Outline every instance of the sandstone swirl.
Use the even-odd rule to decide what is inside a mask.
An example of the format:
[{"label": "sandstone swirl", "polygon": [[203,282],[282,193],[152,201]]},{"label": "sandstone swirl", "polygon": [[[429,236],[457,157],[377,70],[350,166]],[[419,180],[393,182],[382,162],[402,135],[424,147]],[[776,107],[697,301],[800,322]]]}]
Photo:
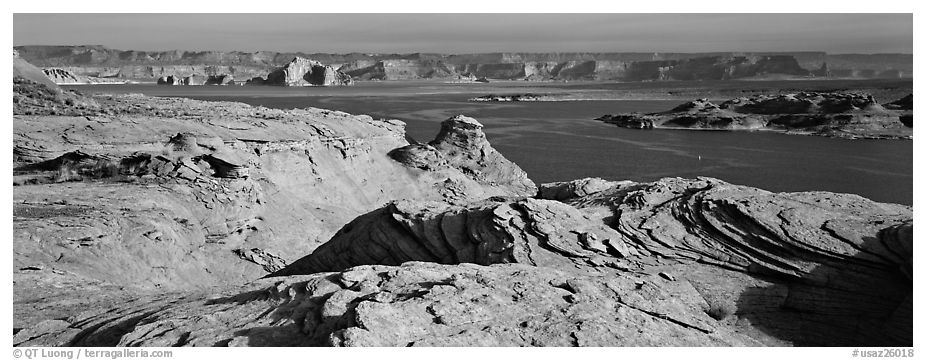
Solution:
[{"label": "sandstone swirl", "polygon": [[[678,106],[668,111],[647,114],[631,113],[604,115],[597,120],[623,127],[639,129],[702,129],[725,130],[763,130],[784,131],[788,133],[818,135],[848,138],[912,138],[912,112],[905,113],[901,111],[886,108],[878,103],[871,95],[855,93],[831,93],[802,92],[791,94],[767,95],[735,98],[717,105],[706,99],[698,99]],[[902,99],[888,107],[905,110]]]},{"label": "sandstone swirl", "polygon": [[[549,184],[544,193],[556,193],[564,202],[539,199],[495,200],[467,206],[396,205],[359,217],[307,258],[285,268],[279,275],[226,291],[147,297],[108,312],[88,312],[65,320],[50,320],[19,332],[16,342],[22,345],[228,346],[297,345],[371,346],[494,345],[716,346],[721,345],[808,345],[871,346],[912,344],[912,231],[910,207],[873,203],[857,196],[826,193],[776,194],[705,178],[692,180],[664,179],[654,183],[613,183],[585,196],[565,196],[575,184]],[[401,266],[355,265],[403,262]]]},{"label": "sandstone swirl", "polygon": [[774,193],[708,178],[667,178],[651,183],[586,179],[536,186],[523,171],[492,148],[477,120],[460,115],[445,120],[433,142],[408,144],[402,122],[318,109],[276,110],[237,104],[129,95],[88,97],[17,77],[14,82],[13,153],[14,346],[44,346],[650,346],[912,346],[912,209],[908,206],[878,203],[853,195],[821,192]]}]

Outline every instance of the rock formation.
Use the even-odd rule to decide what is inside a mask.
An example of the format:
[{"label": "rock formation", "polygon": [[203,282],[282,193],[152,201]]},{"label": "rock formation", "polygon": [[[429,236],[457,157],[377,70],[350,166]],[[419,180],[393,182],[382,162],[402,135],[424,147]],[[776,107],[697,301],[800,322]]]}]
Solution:
[{"label": "rock formation", "polygon": [[207,85],[230,85],[234,83],[234,78],[232,75],[224,74],[218,75],[212,75],[207,77],[204,84]]},{"label": "rock formation", "polygon": [[201,76],[228,74],[240,79],[248,79],[264,75],[280,66],[284,66],[295,57],[314,59],[326,64],[344,64],[337,69],[357,80],[455,79],[467,75],[495,79],[547,81],[552,80],[608,80],[631,81],[654,80],[714,80],[748,78],[826,77],[831,78],[912,78],[913,63],[911,54],[828,54],[821,52],[761,53],[499,53],[446,55],[421,53],[407,54],[318,54],[259,52],[171,51],[157,52],[108,49],[100,46],[18,46],[25,59],[43,67],[59,67],[81,76],[114,77],[137,80],[151,80],[170,75],[187,76],[194,74]]},{"label": "rock formation", "polygon": [[[13,342],[20,345],[121,346],[412,346],[483,345],[506,346],[705,346],[731,345],[912,346],[912,240],[911,209],[907,206],[874,203],[857,196],[818,192],[777,194],[706,178],[690,180],[668,178],[652,183],[611,183],[595,180],[545,185],[542,194],[555,194],[560,201],[537,199],[498,199],[466,206],[398,204],[359,217],[311,255],[285,268],[278,275],[227,291],[190,294],[182,298],[160,295],[142,298],[109,311],[87,313],[64,320],[50,320],[18,332]],[[401,266],[354,265],[404,262]]]},{"label": "rock formation", "polygon": [[[271,272],[318,247],[350,219],[397,199],[465,202],[495,196],[528,196],[537,190],[523,172],[489,147],[480,129],[465,121],[452,121],[435,143],[451,166],[433,171],[404,165],[386,154],[405,146],[404,123],[317,109],[283,111],[237,104],[126,95],[88,97],[23,80],[14,84],[14,159],[16,258],[17,277],[16,328],[30,326],[41,319],[58,317],[64,312],[79,312],[124,296],[155,291],[188,291],[203,286],[239,284]],[[110,287],[103,295],[82,294],[82,286]],[[57,302],[75,298],[86,299],[86,303],[63,307]]]},{"label": "rock formation", "polygon": [[19,51],[13,49],[13,78],[17,80],[17,78],[44,85],[54,89],[58,88],[56,84],[47,77],[43,71],[20,57]]},{"label": "rock formation", "polygon": [[469,99],[468,101],[477,102],[519,102],[542,101],[554,101],[553,97],[543,94],[539,94],[525,93],[527,94],[503,95],[494,95],[496,94],[485,95]]},{"label": "rock formation", "polygon": [[174,75],[171,75],[167,76],[163,76],[159,78],[158,77],[157,84],[160,85],[181,85],[182,81],[182,78]]},{"label": "rock formation", "polygon": [[201,76],[194,74],[187,76],[169,75],[158,78],[157,83],[159,85],[228,85],[234,80],[231,76],[225,75],[219,75]]},{"label": "rock formation", "polygon": [[266,78],[261,84],[266,85],[289,86],[327,86],[348,85],[352,85],[352,79],[347,75],[335,69],[329,65],[325,65],[320,62],[299,57],[295,57],[286,65],[269,73]]},{"label": "rock formation", "polygon": [[48,68],[43,70],[44,74],[54,82],[59,85],[64,84],[85,84],[89,82],[89,80],[85,78],[78,77],[63,69],[55,68]]},{"label": "rock formation", "polygon": [[45,72],[20,58],[16,50],[13,51],[13,102],[16,113],[28,115],[80,115],[100,112],[100,107],[94,100],[81,95],[73,91],[64,91],[45,75]]},{"label": "rock formation", "polygon": [[[445,120],[433,142],[408,144],[403,123],[319,109],[276,110],[235,103],[124,95],[82,95],[19,77],[14,82],[13,155],[14,346],[849,346],[908,347],[913,345],[913,236],[912,207],[874,202],[855,195],[821,192],[775,193],[709,178],[666,178],[650,183],[586,179],[535,186],[522,170],[491,148],[477,120],[460,115]],[[703,100],[677,108],[675,112],[715,116],[720,110],[752,115],[770,107],[799,114],[812,109],[877,109],[866,96],[789,97],[752,98],[715,107]]]},{"label": "rock formation", "polygon": [[894,101],[885,105],[886,108],[901,110],[913,110],[913,100],[912,93],[902,98]]},{"label": "rock formation", "polygon": [[623,127],[641,129],[666,128],[687,129],[758,130],[776,130],[790,133],[819,135],[850,138],[910,138],[913,132],[901,120],[901,114],[884,108],[869,94],[800,92],[792,94],[760,95],[732,99],[717,105],[704,98],[683,104],[669,111],[648,114],[632,113],[601,116],[598,120]]},{"label": "rock formation", "polygon": [[[389,154],[393,159],[409,167],[426,170],[456,169],[477,183],[489,186],[506,186],[521,194],[532,194],[536,192],[536,187],[523,171],[491,147],[479,122],[471,118],[460,115],[448,119],[442,122],[440,131],[433,141],[426,144],[413,144],[392,150]],[[464,189],[451,185],[452,181],[447,181],[448,185],[445,200],[459,198]]]}]

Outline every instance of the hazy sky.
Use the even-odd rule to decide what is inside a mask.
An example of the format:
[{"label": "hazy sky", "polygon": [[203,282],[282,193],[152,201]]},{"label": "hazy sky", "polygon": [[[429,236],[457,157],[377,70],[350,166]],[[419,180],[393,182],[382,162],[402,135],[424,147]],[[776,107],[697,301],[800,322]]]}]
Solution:
[{"label": "hazy sky", "polygon": [[575,51],[610,52],[812,51],[847,53],[912,52],[913,14],[14,14],[14,45],[101,45],[124,50],[213,50],[333,52],[426,52],[455,53],[516,51],[529,52],[558,52]]}]

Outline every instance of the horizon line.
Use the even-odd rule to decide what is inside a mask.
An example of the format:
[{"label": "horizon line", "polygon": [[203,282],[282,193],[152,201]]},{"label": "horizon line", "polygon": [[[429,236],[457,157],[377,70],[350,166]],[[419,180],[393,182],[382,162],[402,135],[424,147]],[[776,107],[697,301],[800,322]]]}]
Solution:
[{"label": "horizon line", "polygon": [[122,49],[99,44],[82,44],[78,45],[56,44],[29,44],[27,45],[16,45],[12,47],[36,47],[40,46],[55,47],[100,47],[111,50],[122,51],[167,52],[174,51],[197,52],[227,52],[250,53],[269,52],[281,54],[290,53],[340,55],[358,54],[371,55],[400,55],[423,54],[452,55],[499,54],[521,53],[526,54],[547,54],[552,53],[569,54],[590,53],[613,54],[656,54],[660,53],[677,54],[702,54],[725,53],[781,53],[785,54],[798,53],[821,53],[827,55],[913,55],[913,53],[901,52],[872,52],[868,53],[862,52],[832,53],[822,50],[773,50],[751,51],[731,50],[696,52],[668,51],[594,51],[590,50],[582,51],[497,51],[475,52],[463,52],[459,53],[449,52],[429,51],[395,52],[360,51],[340,52],[309,51],[299,50],[295,51],[289,50],[284,51],[278,50],[255,50],[251,51],[241,50],[189,49],[182,49],[178,48],[149,50],[129,49]]}]

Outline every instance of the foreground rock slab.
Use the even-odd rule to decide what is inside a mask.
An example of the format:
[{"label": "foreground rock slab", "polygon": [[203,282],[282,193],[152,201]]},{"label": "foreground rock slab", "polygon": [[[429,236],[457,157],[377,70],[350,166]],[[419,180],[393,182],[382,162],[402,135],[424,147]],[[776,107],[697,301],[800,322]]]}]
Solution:
[{"label": "foreground rock slab", "polygon": [[688,283],[669,281],[656,276],[601,277],[575,274],[520,264],[486,266],[470,265],[443,265],[411,262],[398,266],[362,266],[339,272],[262,280],[233,292],[145,298],[109,312],[80,314],[66,321],[49,321],[18,333],[14,342],[20,346],[47,345],[84,346],[302,346],[309,345],[364,346],[699,346],[757,345],[757,341],[722,327],[706,313],[707,305]]},{"label": "foreground rock slab", "polygon": [[131,304],[26,328],[15,336],[18,345],[235,346],[519,346],[721,346],[789,345],[834,346],[910,346],[912,342],[912,212],[909,206],[876,203],[854,195],[826,193],[774,193],[708,178],[688,179],[667,178],[653,183],[611,182],[593,179],[542,185],[540,194],[558,199],[500,198],[464,205],[407,202],[391,205],[357,218],[312,254],[251,285],[217,291],[141,297]]}]

